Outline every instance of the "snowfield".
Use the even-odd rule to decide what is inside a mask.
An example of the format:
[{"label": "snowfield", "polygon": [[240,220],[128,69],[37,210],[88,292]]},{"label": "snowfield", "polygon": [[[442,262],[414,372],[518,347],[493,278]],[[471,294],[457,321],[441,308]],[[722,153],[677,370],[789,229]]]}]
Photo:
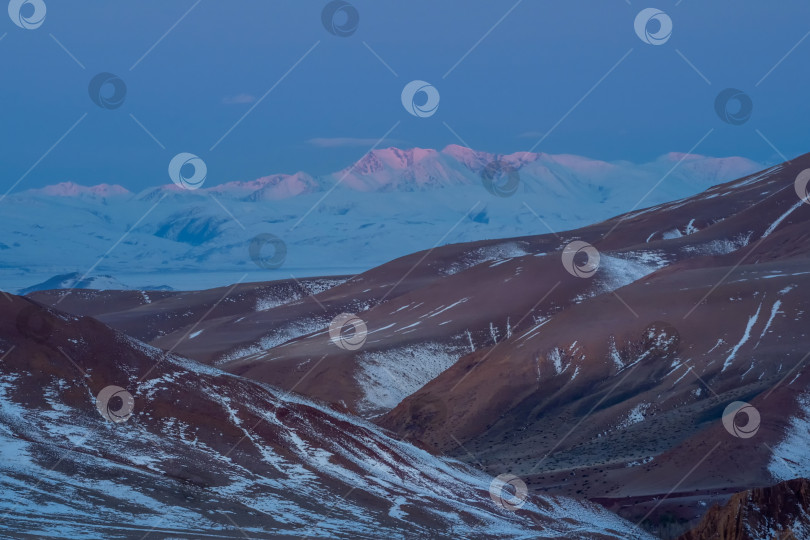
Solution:
[{"label": "snowfield", "polygon": [[360,412],[365,416],[377,414],[392,409],[406,397],[415,392],[457,361],[459,357],[469,352],[469,348],[436,343],[422,343],[379,352],[363,352],[360,356],[360,367],[356,378],[365,395],[360,404]]},{"label": "snowfield", "polygon": [[798,401],[800,408],[800,414],[791,417],[785,437],[778,445],[774,446],[770,460],[767,467],[776,482],[799,477],[810,477],[810,394],[805,393],[799,396]]}]

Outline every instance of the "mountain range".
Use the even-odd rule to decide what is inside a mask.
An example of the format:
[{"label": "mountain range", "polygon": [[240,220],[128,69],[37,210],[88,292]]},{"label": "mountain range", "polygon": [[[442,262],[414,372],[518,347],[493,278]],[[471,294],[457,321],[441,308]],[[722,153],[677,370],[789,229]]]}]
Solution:
[{"label": "mountain range", "polygon": [[[330,274],[353,275],[408,253],[454,242],[501,238],[575,228],[627,211],[692,195],[720,182],[751,174],[763,166],[743,158],[716,158],[672,152],[650,163],[608,162],[576,156],[535,153],[491,154],[451,144],[442,150],[389,148],[372,150],[356,163],[330,175],[315,177],[303,172],[271,175],[247,182],[231,182],[189,191],[172,184],[132,193],[120,186],[104,184],[89,187],[67,182],[11,194],[0,203],[0,259],[6,288],[17,291],[51,287],[46,282],[57,276],[76,273],[78,282],[106,275],[131,288],[199,289],[245,280],[287,279]],[[286,258],[279,268],[259,268],[250,257],[250,242],[260,234],[272,234],[286,244]]]},{"label": "mountain range", "polygon": [[[810,154],[675,201],[661,203],[575,229],[439,246],[396,258],[359,274],[243,283],[201,291],[134,291],[48,290],[14,298],[0,336],[16,366],[7,392],[17,391],[6,410],[35,392],[15,390],[23,380],[46,391],[29,416],[44,430],[56,430],[60,405],[69,399],[72,415],[93,407],[90,398],[104,384],[125,385],[145,408],[136,427],[168,437],[175,425],[182,440],[211,447],[210,429],[247,437],[264,457],[281,451],[266,440],[289,446],[284,425],[262,435],[238,431],[259,414],[293,399],[330,417],[348,418],[366,430],[364,446],[378,453],[356,467],[392,460],[375,448],[407,445],[397,458],[420,470],[428,458],[462,463],[493,478],[520,478],[539,512],[521,523],[488,516],[486,530],[454,517],[441,520],[437,535],[489,537],[497,530],[508,537],[589,538],[801,538],[810,536],[808,428],[810,421],[810,372],[805,368],[810,342],[806,328],[810,281],[810,206],[797,196],[796,180],[810,168]],[[403,493],[365,467],[363,485],[384,486],[389,518],[405,517],[415,535],[435,519],[417,510],[412,497],[433,501],[411,483]],[[334,438],[353,449],[357,428],[343,424],[337,432],[319,425],[308,433],[332,438],[292,444],[311,453],[297,458],[309,475],[323,463],[341,462]],[[28,381],[23,371],[71,370],[67,356],[89,375],[104,374],[85,391],[63,380]],[[125,460],[125,466],[150,470],[169,483],[177,476],[153,463],[167,460],[151,454]],[[236,394],[251,397],[236,413],[219,404],[177,406]],[[103,352],[93,347],[112,338],[149,354],[133,361],[130,352]],[[46,323],[18,322],[26,302],[31,303]],[[476,514],[480,501],[460,495],[477,509],[437,510],[445,516]],[[563,531],[552,499],[576,522]],[[356,515],[381,507],[378,499],[364,497]],[[43,342],[58,353],[32,355],[27,348]],[[445,480],[456,495],[476,482]],[[143,374],[155,363],[169,371],[154,380]],[[209,478],[197,482],[206,496],[215,491]],[[598,509],[608,509],[618,521],[608,523]],[[382,534],[387,524],[376,520],[372,534]],[[347,338],[342,333],[345,321],[355,321]],[[413,471],[402,469],[395,476],[413,479]],[[332,457],[317,460],[321,444]],[[176,417],[212,410],[203,418]],[[313,414],[296,408],[295,420]],[[192,479],[203,473],[187,464]]]}]

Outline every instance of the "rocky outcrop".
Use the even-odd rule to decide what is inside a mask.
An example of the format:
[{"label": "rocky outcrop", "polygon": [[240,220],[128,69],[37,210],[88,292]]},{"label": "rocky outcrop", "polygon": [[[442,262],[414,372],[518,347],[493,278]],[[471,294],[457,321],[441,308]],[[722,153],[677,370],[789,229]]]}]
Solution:
[{"label": "rocky outcrop", "polygon": [[810,538],[810,479],[800,478],[780,483],[774,486],[747,490],[733,495],[725,505],[712,507],[697,527],[677,540],[799,540]]}]

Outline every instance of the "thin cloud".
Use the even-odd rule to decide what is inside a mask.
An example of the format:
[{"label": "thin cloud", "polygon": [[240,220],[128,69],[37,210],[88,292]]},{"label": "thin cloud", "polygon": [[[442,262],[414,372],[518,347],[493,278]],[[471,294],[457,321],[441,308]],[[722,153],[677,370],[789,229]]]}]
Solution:
[{"label": "thin cloud", "polygon": [[545,135],[543,132],[535,131],[528,131],[522,133],[517,136],[519,138],[527,138],[534,139],[542,137]]},{"label": "thin cloud", "polygon": [[243,93],[232,96],[227,96],[223,98],[222,102],[227,105],[242,104],[249,104],[255,102],[257,98],[252,95]]},{"label": "thin cloud", "polygon": [[[373,146],[379,142],[379,139],[369,138],[336,137],[334,138],[316,138],[310,139],[306,142],[310,145],[322,148],[355,147],[369,147]],[[384,143],[395,144],[398,142],[391,139],[385,139]]]}]

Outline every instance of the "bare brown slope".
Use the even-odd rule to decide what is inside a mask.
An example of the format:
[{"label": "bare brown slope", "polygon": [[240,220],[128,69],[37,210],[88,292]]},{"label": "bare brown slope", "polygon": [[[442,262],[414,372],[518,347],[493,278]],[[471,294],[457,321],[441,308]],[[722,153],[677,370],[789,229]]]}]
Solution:
[{"label": "bare brown slope", "polygon": [[[386,403],[374,402],[364,381],[370,373],[394,374],[389,381],[395,388],[390,403],[420,387],[400,382],[407,377],[395,372],[402,357],[430,356],[432,349],[425,344],[439,346],[456,358],[533,326],[539,321],[564,310],[577,299],[633,280],[633,274],[609,273],[589,281],[573,278],[561,267],[558,250],[574,237],[592,241],[619,266],[628,261],[635,271],[651,272],[657,262],[649,260],[651,253],[661,265],[699,258],[725,244],[743,244],[756,230],[763,231],[768,225],[762,211],[765,192],[779,203],[768,212],[778,212],[784,202],[785,173],[776,168],[767,174],[740,180],[736,184],[719,187],[691,199],[640,212],[572,232],[466,245],[447,246],[409,256],[372,270],[346,284],[316,296],[322,305],[309,304],[313,330],[299,337],[289,333],[255,343],[226,357],[225,369],[346,406],[371,415],[386,411]],[[333,345],[323,323],[341,311],[358,311],[368,326],[369,338],[361,351],[343,351]],[[281,305],[275,313],[277,324],[292,325],[300,315]],[[671,238],[690,228],[700,230],[693,235]],[[435,373],[449,366],[443,363]]]},{"label": "bare brown slope", "polygon": [[[810,288],[810,253],[774,259],[774,252],[763,243],[747,257],[761,262],[753,265],[741,265],[730,271],[746,253],[734,253],[705,262],[713,266],[690,268],[696,261],[672,265],[612,293],[595,295],[574,305],[533,329],[520,331],[498,345],[468,355],[410,397],[380,422],[391,428],[407,423],[407,406],[422,396],[441,396],[450,414],[445,423],[455,426],[452,434],[441,425],[432,430],[423,421],[417,424],[433,434],[432,444],[444,450],[455,447],[452,435],[463,441],[479,434],[505,412],[532,398],[542,403],[568,402],[585,392],[594,393],[593,384],[611,384],[610,378],[625,375],[629,367],[638,366],[633,376],[621,386],[622,391],[636,396],[641,388],[630,389],[635,379],[646,385],[663,381],[665,375],[682,376],[675,367],[686,363],[704,377],[717,376],[719,386],[739,387],[741,375],[749,370],[754,347],[763,358],[756,366],[776,372],[798,361],[807,337],[800,331],[809,297],[799,291]],[[798,241],[810,249],[804,225],[795,225],[775,235],[771,246]],[[662,348],[644,332],[658,321],[663,334],[678,339],[668,348]],[[757,319],[749,332],[754,334],[738,349],[728,367],[724,365],[734,345],[742,339],[749,320],[758,313]],[[760,337],[777,302],[778,306],[766,334]],[[766,360],[769,356],[778,360],[775,364]],[[700,302],[710,289],[713,293]]]},{"label": "bare brown slope", "polygon": [[[88,317],[80,318],[42,307],[25,298],[9,296],[0,312],[0,445],[6,452],[0,466],[1,536],[69,537],[90,536],[99,538],[232,536],[249,532],[251,538],[299,538],[310,535],[334,538],[429,537],[530,538],[575,538],[584,531],[592,538],[649,540],[649,536],[593,504],[553,497],[532,498],[516,513],[496,505],[487,491],[491,479],[456,462],[439,458],[388,437],[375,426],[329,408],[146,346]],[[110,399],[108,408],[99,402],[102,389],[113,384],[132,394],[131,418],[115,424],[101,415],[119,411],[126,401]],[[575,520],[565,512],[575,507]]]},{"label": "bare brown slope", "polygon": [[[336,403],[371,416],[387,411],[465,354],[485,348],[566,309],[574,302],[635,280],[633,272],[649,273],[658,265],[712,266],[716,258],[708,253],[738,247],[761,232],[781,213],[790,191],[787,180],[796,164],[790,170],[782,167],[714,188],[696,197],[640,211],[572,232],[445,246],[403,257],[308,298],[300,298],[258,313],[241,303],[239,312],[220,317],[216,310],[200,324],[190,320],[173,332],[155,339],[152,343],[244,375]],[[561,266],[558,251],[572,238],[593,242],[607,258],[605,269],[610,270],[612,260],[615,272],[600,272],[591,281],[571,277]],[[329,322],[341,312],[357,312],[368,325],[369,337],[361,351],[343,351],[331,342],[326,331]],[[389,379],[382,389],[368,382],[381,374]],[[422,363],[402,374],[403,361]],[[631,273],[616,267],[628,262]],[[381,399],[369,394],[389,392]]]},{"label": "bare brown slope", "polygon": [[38,291],[26,295],[31,299],[75,315],[93,317],[137,339],[149,341],[177,333],[174,342],[184,341],[187,348],[196,349],[201,356],[205,347],[199,347],[187,340],[189,332],[207,328],[215,321],[226,320],[232,322],[248,314],[299,300],[315,292],[322,291],[346,281],[349,276],[337,276],[326,278],[310,278],[257,283],[242,283],[199,291],[104,291],[77,289]]},{"label": "bare brown slope", "polygon": [[[448,452],[477,463],[494,474],[507,471],[524,478],[533,490],[584,495],[596,499],[629,518],[645,521],[651,529],[663,530],[666,519],[686,524],[700,516],[702,505],[713,503],[732,492],[755,485],[769,485],[775,480],[768,467],[775,457],[771,449],[786,438],[788,419],[804,415],[798,400],[810,383],[800,364],[810,346],[806,328],[810,285],[810,205],[801,205],[792,188],[796,173],[808,164],[807,156],[754,182],[739,181],[716,196],[697,196],[699,206],[719,198],[749,198],[754,191],[757,201],[692,235],[630,247],[626,252],[665,250],[663,256],[677,255],[667,266],[626,286],[582,299],[533,330],[516,332],[511,338],[466,356],[380,419],[378,423],[435,451]],[[735,400],[751,401],[762,413],[762,426],[755,440],[733,438],[719,422],[726,405]],[[649,212],[644,226],[665,230],[667,212],[692,214],[691,203]],[[743,233],[748,244],[723,255],[707,247]]]},{"label": "bare brown slope", "polygon": [[[533,491],[575,494],[597,499],[638,521],[673,519],[685,524],[699,516],[704,506],[745,487],[772,484],[773,448],[784,440],[790,419],[803,414],[797,402],[809,381],[798,365],[810,344],[804,328],[808,305],[808,226],[810,206],[801,205],[792,188],[795,175],[810,164],[804,155],[791,163],[712,189],[700,195],[566,233],[443,247],[399,259],[322,293],[256,314],[218,318],[198,337],[187,339],[188,325],[160,343],[166,349],[180,341],[180,348],[235,372],[372,415],[394,408],[379,423],[433,450],[451,452],[494,473],[511,472],[525,478]],[[735,400],[749,401],[762,410],[763,425],[755,439],[734,439],[718,421],[726,405]],[[329,319],[341,311],[355,311],[366,321],[370,335],[359,351],[339,350],[326,334]],[[602,254],[602,266],[592,279],[575,278],[562,268],[559,249],[575,238],[593,243]],[[446,353],[445,364],[436,364],[439,353]],[[434,361],[434,374],[422,368]]]}]

